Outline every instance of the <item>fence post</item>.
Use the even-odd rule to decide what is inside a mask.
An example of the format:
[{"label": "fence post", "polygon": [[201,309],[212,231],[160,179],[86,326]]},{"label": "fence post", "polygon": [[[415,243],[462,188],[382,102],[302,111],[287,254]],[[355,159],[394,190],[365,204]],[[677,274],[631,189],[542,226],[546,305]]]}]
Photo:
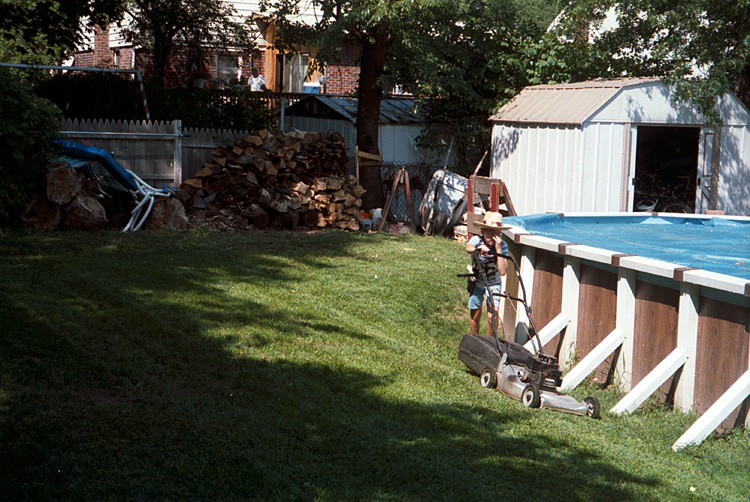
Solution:
[{"label": "fence post", "polygon": [[182,183],[182,170],[183,148],[183,144],[181,120],[173,120],[173,132],[175,136],[174,147],[173,172],[173,181],[175,188],[179,187]]}]

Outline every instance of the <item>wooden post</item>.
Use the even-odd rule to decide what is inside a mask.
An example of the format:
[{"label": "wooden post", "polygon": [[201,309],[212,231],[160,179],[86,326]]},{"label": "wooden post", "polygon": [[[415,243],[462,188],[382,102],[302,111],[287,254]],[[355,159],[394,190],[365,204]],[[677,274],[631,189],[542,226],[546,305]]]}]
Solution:
[{"label": "wooden post", "polygon": [[624,338],[616,364],[616,384],[621,391],[627,392],[631,391],[632,378],[634,343],[633,339],[635,323],[635,305],[636,271],[618,267],[617,298],[616,321],[616,327],[624,333]]},{"label": "wooden post", "polygon": [[603,340],[572,369],[566,374],[560,387],[560,391],[567,391],[574,388],[579,384],[592,372],[611,354],[623,343],[625,335],[620,329],[616,328]]},{"label": "wooden post", "polygon": [[475,219],[473,217],[474,213],[474,194],[475,192],[473,175],[468,178],[467,189],[465,196],[467,200],[467,236],[469,239],[473,235],[478,233],[476,229],[473,224]]},{"label": "wooden post", "polygon": [[183,144],[181,120],[176,120],[172,122],[173,128],[173,132],[175,136],[174,141],[173,177],[173,184],[175,188],[179,187],[182,183],[182,172],[183,150]]},{"label": "wooden post", "polygon": [[380,232],[384,226],[388,212],[390,208],[394,194],[399,182],[400,178],[402,174],[402,169],[399,169],[394,179],[391,191],[386,201],[386,203],[383,209],[381,221],[377,229],[377,232]]},{"label": "wooden post", "polygon": [[736,380],[730,388],[707,410],[698,419],[672,446],[673,451],[677,451],[691,444],[699,444],[725,420],[750,394],[750,371],[746,371],[740,378]]},{"label": "wooden post", "polygon": [[409,178],[408,171],[404,168],[402,168],[407,199],[409,212],[410,225],[412,233],[416,233],[416,227],[414,219],[414,211],[411,196]]},{"label": "wooden post", "polygon": [[490,200],[490,211],[494,212],[498,212],[499,210],[500,189],[500,185],[498,181],[493,181],[491,185]]},{"label": "wooden post", "polygon": [[634,411],[651,395],[675,373],[684,364],[687,359],[686,352],[680,348],[676,348],[664,359],[647,375],[624,397],[609,411],[613,414],[628,414]]},{"label": "wooden post", "polygon": [[[527,304],[531,307],[533,295],[534,268],[536,248],[529,246],[523,246],[521,260],[519,267],[521,278],[525,287],[527,298]],[[514,341],[524,344],[527,340],[523,338],[527,335],[527,330],[530,329],[530,322],[523,308],[518,308],[517,313],[515,326]],[[522,293],[519,288],[519,297]]]},{"label": "wooden post", "polygon": [[683,367],[675,393],[674,404],[676,408],[686,412],[692,411],[694,399],[698,337],[700,286],[683,282],[680,285],[680,292],[677,335],[677,346],[686,352],[687,360]]},{"label": "wooden post", "polygon": [[580,259],[565,255],[564,261],[562,293],[561,308],[562,312],[567,314],[572,318],[567,327],[560,352],[559,359],[561,368],[566,370],[570,369],[574,361],[577,333],[578,308],[580,289]]},{"label": "wooden post", "polygon": [[[565,313],[560,313],[545,326],[543,328],[539,329],[537,334],[542,347],[548,343],[558,334],[566,328],[570,321],[570,317]],[[537,340],[535,339],[531,339],[524,344],[523,346],[532,353],[536,352],[537,346],[536,348]]]}]

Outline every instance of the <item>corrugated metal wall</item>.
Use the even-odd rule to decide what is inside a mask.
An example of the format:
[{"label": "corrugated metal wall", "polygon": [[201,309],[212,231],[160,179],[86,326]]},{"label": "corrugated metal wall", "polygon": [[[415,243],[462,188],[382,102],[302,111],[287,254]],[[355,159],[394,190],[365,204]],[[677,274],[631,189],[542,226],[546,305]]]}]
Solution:
[{"label": "corrugated metal wall", "polygon": [[493,129],[492,146],[492,177],[501,178],[507,186],[517,212],[522,215],[551,211],[582,211],[584,197],[583,190],[583,174],[580,167],[582,154],[583,136],[580,128],[550,125],[534,125],[519,127],[511,125],[496,124]]},{"label": "corrugated metal wall", "polygon": [[[393,125],[387,124],[380,126],[379,141],[379,148],[385,163],[408,164],[414,164],[425,163],[429,165],[437,165],[444,161],[439,162],[436,155],[418,149],[415,142],[417,137],[421,134],[422,126],[418,125]],[[325,134],[332,129],[341,133],[345,139],[349,157],[353,158],[355,154],[356,138],[356,130],[351,121],[293,116],[288,116],[286,121],[289,126],[304,131],[317,131]]]},{"label": "corrugated metal wall", "polygon": [[420,125],[399,125],[387,124],[380,126],[379,142],[379,146],[384,162],[388,163],[409,164],[417,164],[422,163],[430,165],[437,165],[437,156],[424,150],[417,148],[416,140],[424,128]]},{"label": "corrugated metal wall", "polygon": [[350,158],[353,158],[355,154],[356,138],[356,130],[351,122],[344,120],[339,120],[320,118],[316,118],[293,116],[287,116],[286,123],[291,123],[291,127],[303,131],[317,131],[326,134],[331,130],[335,130],[342,134],[346,141],[347,153]]},{"label": "corrugated metal wall", "polygon": [[583,127],[583,153],[582,166],[583,174],[582,193],[580,211],[587,212],[618,212],[620,207],[623,167],[624,125],[613,123],[586,123]]},{"label": "corrugated metal wall", "polygon": [[718,185],[718,192],[717,209],[724,210],[726,214],[739,215],[750,215],[750,129],[746,126],[726,126],[722,128],[720,160],[720,181]]}]

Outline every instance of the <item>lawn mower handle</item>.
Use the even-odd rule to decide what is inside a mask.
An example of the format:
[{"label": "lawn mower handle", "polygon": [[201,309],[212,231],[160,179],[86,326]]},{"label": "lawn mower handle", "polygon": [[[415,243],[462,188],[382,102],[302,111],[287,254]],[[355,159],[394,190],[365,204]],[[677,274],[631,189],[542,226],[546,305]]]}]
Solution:
[{"label": "lawn mower handle", "polygon": [[[533,332],[532,336],[536,338],[537,343],[540,355],[544,355],[542,344],[537,331],[535,324],[531,315],[531,308],[528,304],[526,290],[521,276],[520,269],[517,262],[513,256],[504,254],[491,250],[490,255],[499,258],[511,261],[513,265],[515,273],[518,278],[522,293],[522,298],[515,297],[506,292],[502,293],[491,293],[486,296],[487,309],[492,308],[492,296],[499,296],[508,298],[521,303],[524,307],[525,311]],[[478,259],[479,251],[475,250],[473,254],[484,284],[488,284],[484,269],[480,264]],[[493,330],[497,339],[497,333],[493,322]]]}]

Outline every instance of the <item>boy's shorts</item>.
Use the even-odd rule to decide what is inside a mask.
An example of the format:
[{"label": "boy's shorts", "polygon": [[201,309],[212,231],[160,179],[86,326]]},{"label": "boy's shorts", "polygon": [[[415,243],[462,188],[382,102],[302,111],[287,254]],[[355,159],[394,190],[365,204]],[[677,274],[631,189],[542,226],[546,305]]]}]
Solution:
[{"label": "boy's shorts", "polygon": [[[468,304],[468,309],[475,310],[481,308],[485,303],[485,292],[486,290],[484,286],[477,284],[470,296]],[[502,292],[502,284],[490,286],[491,292],[496,294],[492,297],[492,302],[495,307],[498,307],[500,302],[500,297],[496,295]]]}]

